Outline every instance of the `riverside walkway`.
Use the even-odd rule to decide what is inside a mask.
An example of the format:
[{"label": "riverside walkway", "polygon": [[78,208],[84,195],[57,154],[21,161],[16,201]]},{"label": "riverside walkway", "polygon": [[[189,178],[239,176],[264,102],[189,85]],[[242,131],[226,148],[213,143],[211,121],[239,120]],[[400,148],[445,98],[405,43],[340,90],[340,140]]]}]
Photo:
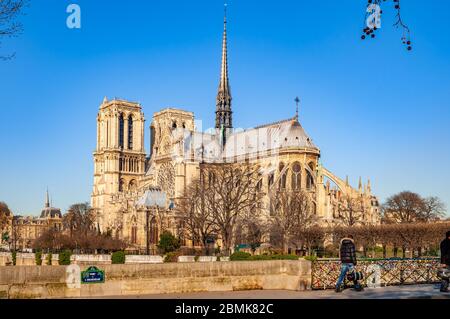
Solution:
[{"label": "riverside walkway", "polygon": [[134,295],[115,297],[106,297],[104,298],[123,299],[446,299],[450,300],[450,293],[441,293],[439,290],[439,285],[434,285],[425,284],[421,285],[392,286],[376,288],[367,288],[361,292],[354,291],[353,289],[347,289],[340,293],[336,293],[332,290],[297,291],[277,290],[259,290],[245,291],[215,292],[181,293],[171,294],[149,295]]}]

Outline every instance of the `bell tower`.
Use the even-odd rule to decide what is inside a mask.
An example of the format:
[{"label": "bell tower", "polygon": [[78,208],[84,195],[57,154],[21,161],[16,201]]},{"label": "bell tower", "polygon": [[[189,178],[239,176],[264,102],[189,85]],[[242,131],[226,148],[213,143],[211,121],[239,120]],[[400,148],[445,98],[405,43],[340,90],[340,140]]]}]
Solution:
[{"label": "bell tower", "polygon": [[138,186],[139,181],[145,174],[144,124],[145,121],[143,112],[140,104],[116,99],[109,101],[105,98],[100,106],[97,118],[97,145],[94,154],[94,180],[93,191],[91,197],[91,203],[92,207],[104,215],[108,213],[108,205],[111,200],[112,195],[136,191]]}]

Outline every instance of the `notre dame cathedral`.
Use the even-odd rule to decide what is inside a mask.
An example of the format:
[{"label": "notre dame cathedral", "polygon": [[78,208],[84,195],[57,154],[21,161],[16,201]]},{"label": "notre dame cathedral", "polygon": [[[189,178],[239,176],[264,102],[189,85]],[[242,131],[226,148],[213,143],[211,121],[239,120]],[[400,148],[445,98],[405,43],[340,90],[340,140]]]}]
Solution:
[{"label": "notre dame cathedral", "polygon": [[187,185],[199,175],[199,168],[202,163],[250,163],[260,167],[262,183],[266,194],[282,180],[285,188],[304,189],[311,193],[314,203],[315,214],[323,225],[335,225],[340,223],[338,206],[351,197],[359,199],[364,205],[363,223],[379,224],[379,206],[377,197],[371,194],[370,180],[363,186],[361,178],[357,189],[350,186],[348,182],[336,176],[319,163],[320,150],[306,133],[299,121],[298,113],[291,118],[245,130],[237,130],[233,128],[232,98],[228,76],[227,23],[225,16],[222,49],[221,76],[216,100],[215,129],[207,132],[197,131],[193,112],[172,108],[164,109],[154,113],[150,128],[151,136],[149,157],[145,152],[144,142],[145,119],[141,104],[117,99],[109,100],[105,97],[100,107],[97,118],[97,145],[94,154],[94,181],[91,204],[96,213],[98,226],[101,232],[108,232],[127,241],[131,248],[142,249],[148,244],[156,245],[162,221],[176,234],[178,226],[175,217],[164,221],[145,204],[148,196],[161,195],[163,210],[171,211]]}]

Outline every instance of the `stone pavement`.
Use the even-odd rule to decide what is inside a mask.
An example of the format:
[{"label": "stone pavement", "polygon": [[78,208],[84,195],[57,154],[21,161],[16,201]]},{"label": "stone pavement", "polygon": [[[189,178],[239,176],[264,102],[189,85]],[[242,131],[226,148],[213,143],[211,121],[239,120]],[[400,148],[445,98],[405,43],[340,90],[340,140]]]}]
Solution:
[{"label": "stone pavement", "polygon": [[336,293],[332,290],[308,291],[267,290],[238,291],[228,292],[209,292],[187,293],[152,295],[136,295],[113,297],[106,297],[104,298],[123,299],[445,299],[450,300],[450,293],[441,293],[439,290],[439,285],[426,285],[414,285],[392,286],[377,288],[367,288],[361,292],[354,291],[353,289],[347,289],[341,293]]}]

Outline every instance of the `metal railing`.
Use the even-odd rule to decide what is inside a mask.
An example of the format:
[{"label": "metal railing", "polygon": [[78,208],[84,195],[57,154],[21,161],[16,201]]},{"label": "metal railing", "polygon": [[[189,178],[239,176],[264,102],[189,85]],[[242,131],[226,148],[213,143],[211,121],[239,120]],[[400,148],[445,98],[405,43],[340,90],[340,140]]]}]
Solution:
[{"label": "metal railing", "polygon": [[[441,280],[436,276],[440,263],[439,258],[413,258],[411,259],[370,259],[358,260],[356,270],[364,273],[363,285],[369,285],[376,282],[381,286],[432,283],[436,283]],[[312,289],[318,290],[321,289],[333,289],[335,285],[340,272],[340,268],[341,264],[339,260],[333,259],[318,259],[312,263]]]}]

